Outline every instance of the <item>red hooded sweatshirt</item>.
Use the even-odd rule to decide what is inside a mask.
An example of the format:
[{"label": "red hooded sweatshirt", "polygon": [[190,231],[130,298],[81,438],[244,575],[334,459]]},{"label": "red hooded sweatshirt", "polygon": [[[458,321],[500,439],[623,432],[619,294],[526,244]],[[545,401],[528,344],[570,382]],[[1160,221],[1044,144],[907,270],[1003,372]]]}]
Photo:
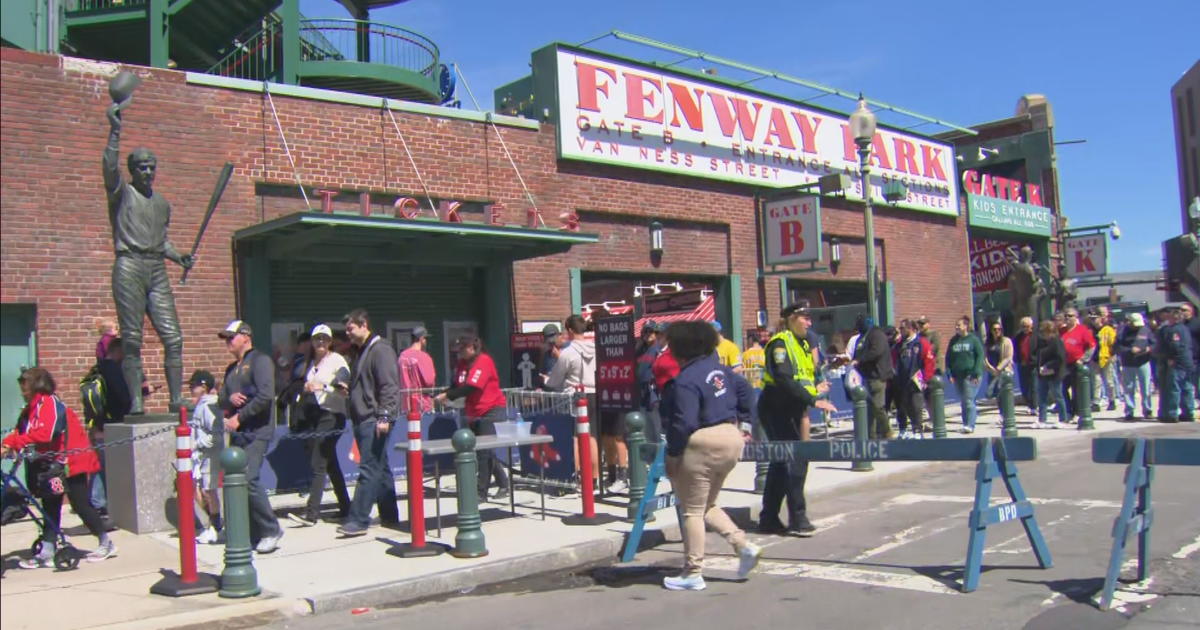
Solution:
[{"label": "red hooded sweatshirt", "polygon": [[[36,393],[22,412],[15,430],[3,439],[3,444],[15,450],[19,450],[32,444],[38,453],[90,447],[91,443],[83,426],[75,412],[64,404],[57,396]],[[100,461],[95,451],[91,449],[65,457],[69,476],[95,473],[100,470]],[[56,435],[55,428],[57,424],[60,429]]]}]

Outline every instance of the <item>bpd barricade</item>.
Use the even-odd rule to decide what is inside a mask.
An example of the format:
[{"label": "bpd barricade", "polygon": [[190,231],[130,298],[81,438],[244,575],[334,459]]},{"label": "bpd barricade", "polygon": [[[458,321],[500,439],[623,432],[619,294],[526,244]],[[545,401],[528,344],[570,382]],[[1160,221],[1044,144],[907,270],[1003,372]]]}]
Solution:
[{"label": "bpd barricade", "polygon": [[[835,440],[796,442],[750,442],[743,449],[742,461],[794,462],[799,461],[848,462],[864,459],[883,461],[977,461],[974,504],[968,518],[969,535],[962,591],[971,592],[978,586],[987,528],[992,525],[1020,519],[1041,568],[1051,568],[1052,559],[1036,521],[1033,507],[1020,483],[1015,462],[1036,460],[1036,442],[1031,438],[955,438],[918,440]],[[674,503],[675,498],[656,494],[657,484],[663,474],[663,448],[659,445],[637,517],[622,557],[623,562],[631,561],[637,549],[647,516],[655,511]],[[989,506],[993,483],[996,479],[1003,482],[1011,502]]]},{"label": "bpd barricade", "polygon": [[1120,571],[1126,543],[1130,535],[1136,533],[1138,537],[1137,564],[1137,582],[1143,582],[1148,576],[1150,531],[1154,518],[1154,512],[1151,506],[1151,487],[1155,465],[1173,465],[1200,466],[1200,438],[1094,438],[1092,448],[1092,460],[1096,463],[1128,464],[1125,475],[1125,488],[1121,509],[1114,522],[1112,533],[1113,541],[1103,589],[1099,595],[1098,607],[1105,611],[1111,606]]}]

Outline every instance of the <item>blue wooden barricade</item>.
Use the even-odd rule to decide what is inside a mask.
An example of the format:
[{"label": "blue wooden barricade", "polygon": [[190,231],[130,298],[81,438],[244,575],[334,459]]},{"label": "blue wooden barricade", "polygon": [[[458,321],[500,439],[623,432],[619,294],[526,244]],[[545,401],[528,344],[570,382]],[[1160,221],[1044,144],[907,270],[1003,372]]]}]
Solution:
[{"label": "blue wooden barricade", "polygon": [[1100,609],[1107,610],[1111,605],[1120,572],[1125,546],[1130,535],[1136,533],[1138,538],[1137,563],[1137,581],[1142,582],[1148,577],[1150,532],[1154,517],[1151,501],[1151,486],[1154,476],[1153,465],[1179,465],[1200,466],[1200,438],[1093,438],[1092,459],[1095,463],[1128,463],[1125,475],[1125,489],[1121,509],[1115,520],[1112,532],[1113,540],[1104,584],[1098,603]]},{"label": "blue wooden barricade", "polygon": [[[883,461],[977,461],[974,506],[968,518],[969,536],[962,591],[971,592],[978,587],[987,528],[992,525],[1020,519],[1041,568],[1052,567],[1052,559],[1036,521],[1033,504],[1028,500],[1018,477],[1015,462],[1036,460],[1036,441],[1031,437],[1018,438],[964,438],[913,440],[845,440],[754,442],[746,444],[741,457],[742,461],[794,462],[799,461],[850,462],[861,459]],[[633,561],[647,519],[656,510],[674,504],[674,498],[668,494],[656,495],[658,481],[664,474],[664,446],[659,445],[650,471],[646,489],[622,556],[622,562]],[[993,483],[997,478],[1004,483],[1011,502],[989,506]]]}]

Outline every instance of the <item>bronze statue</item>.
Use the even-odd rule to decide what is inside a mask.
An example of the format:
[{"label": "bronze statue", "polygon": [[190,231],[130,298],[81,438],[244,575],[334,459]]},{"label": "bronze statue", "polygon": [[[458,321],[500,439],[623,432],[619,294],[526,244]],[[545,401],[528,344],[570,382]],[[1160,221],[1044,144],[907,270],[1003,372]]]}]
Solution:
[{"label": "bronze statue", "polygon": [[1068,277],[1066,265],[1060,262],[1057,267],[1058,273],[1058,278],[1054,280],[1055,288],[1054,295],[1056,311],[1060,312],[1069,307],[1074,307],[1078,296],[1077,280]]},{"label": "bronze statue", "polygon": [[1033,250],[1027,245],[1021,247],[1015,261],[1011,261],[1011,268],[1008,278],[1008,288],[1010,292],[1014,320],[1018,321],[1024,317],[1031,317],[1037,320],[1037,308],[1040,298],[1045,292],[1045,287],[1038,274],[1038,264],[1033,261]]},{"label": "bronze statue", "polygon": [[170,218],[170,205],[152,186],[156,171],[156,158],[150,150],[138,147],[128,156],[129,182],[123,181],[119,168],[119,139],[122,126],[121,113],[129,104],[138,80],[131,73],[122,72],[110,82],[110,94],[115,102],[106,110],[111,132],[103,156],[103,172],[116,258],[112,269],[112,290],[118,316],[122,347],[125,355],[122,366],[131,395],[131,414],[143,414],[142,387],[144,374],[141,354],[144,316],[148,315],[164,347],[164,363],[171,411],[176,412],[184,403],[182,396],[182,335],[164,259],[170,260],[188,270],[194,263],[192,255],[179,253],[166,237]]}]

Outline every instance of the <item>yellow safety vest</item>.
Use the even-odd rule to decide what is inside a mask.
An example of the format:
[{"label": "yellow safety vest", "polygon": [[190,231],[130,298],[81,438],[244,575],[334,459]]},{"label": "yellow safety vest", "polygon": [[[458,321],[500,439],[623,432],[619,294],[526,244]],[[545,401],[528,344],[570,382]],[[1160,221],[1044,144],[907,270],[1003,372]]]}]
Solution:
[{"label": "yellow safety vest", "polygon": [[[775,335],[768,341],[768,345],[778,339],[782,339],[792,364],[795,369],[793,378],[814,396],[819,395],[815,383],[815,367],[807,340],[797,340],[794,334],[789,329]],[[770,369],[764,369],[762,377],[765,385],[770,386],[775,385]],[[774,357],[768,357],[768,361],[773,361]]]}]

